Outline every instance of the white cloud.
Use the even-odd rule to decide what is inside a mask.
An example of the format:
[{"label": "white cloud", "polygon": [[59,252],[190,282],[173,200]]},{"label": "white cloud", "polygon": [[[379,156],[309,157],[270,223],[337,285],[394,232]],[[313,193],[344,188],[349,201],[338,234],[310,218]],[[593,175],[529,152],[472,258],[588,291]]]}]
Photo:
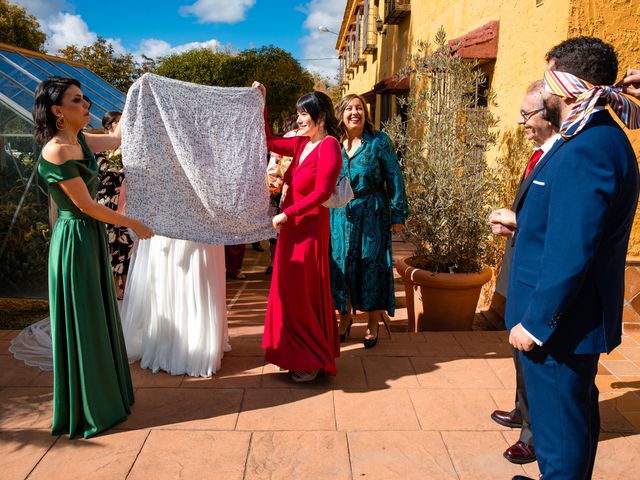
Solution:
[{"label": "white cloud", "polygon": [[338,56],[335,46],[337,39],[336,34],[319,32],[318,27],[324,26],[333,32],[338,33],[346,5],[346,0],[312,0],[304,6],[304,12],[308,15],[303,25],[309,33],[301,39],[302,51],[302,57],[311,59],[332,57],[337,60],[328,60],[301,62],[311,72],[316,72],[328,77],[333,82],[338,72],[339,65]]},{"label": "white cloud", "polygon": [[197,0],[194,4],[190,5],[181,6],[179,10],[180,14],[186,16],[191,15],[196,16],[201,23],[228,23],[230,24],[239,22],[245,19],[246,11],[254,6],[256,0]]},{"label": "white cloud", "polygon": [[46,30],[47,36],[46,47],[47,51],[55,53],[58,49],[62,49],[69,45],[75,45],[79,47],[83,47],[93,44],[97,39],[97,34],[89,30],[88,26],[80,16],[67,13],[59,13],[46,24]]},{"label": "white cloud", "polygon": [[144,55],[151,58],[156,58],[176,53],[181,53],[192,49],[201,48],[208,48],[214,51],[219,51],[222,49],[222,45],[218,40],[214,39],[202,42],[191,42],[174,46],[164,40],[151,38],[153,39],[145,39],[141,41],[134,55],[139,59]]},{"label": "white cloud", "polygon": [[64,0],[13,0],[13,3],[17,4],[26,8],[27,12],[32,14],[42,21],[56,16],[60,12],[64,11],[73,13],[74,9],[73,5]]}]

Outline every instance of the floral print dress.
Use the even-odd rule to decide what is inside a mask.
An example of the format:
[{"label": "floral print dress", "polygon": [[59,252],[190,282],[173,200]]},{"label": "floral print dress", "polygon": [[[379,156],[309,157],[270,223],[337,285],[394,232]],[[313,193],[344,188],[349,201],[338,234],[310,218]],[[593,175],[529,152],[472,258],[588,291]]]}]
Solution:
[{"label": "floral print dress", "polygon": [[[106,206],[112,210],[117,210],[122,183],[124,179],[124,174],[119,150],[111,152],[105,152],[95,155],[99,169],[98,176],[97,201],[101,204]],[[108,241],[111,264],[114,275],[126,275],[128,272],[133,243],[126,227],[107,225]]]}]

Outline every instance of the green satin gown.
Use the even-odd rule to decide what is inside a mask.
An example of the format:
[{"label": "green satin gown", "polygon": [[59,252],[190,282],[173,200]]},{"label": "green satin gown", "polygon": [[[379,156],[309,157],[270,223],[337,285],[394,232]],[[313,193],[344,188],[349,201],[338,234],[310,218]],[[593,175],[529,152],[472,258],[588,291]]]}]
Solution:
[{"label": "green satin gown", "polygon": [[58,207],[58,217],[51,238],[48,272],[54,375],[53,435],[68,434],[72,437],[82,434],[86,439],[126,419],[134,400],[133,391],[111,269],[105,225],[81,212],[60,188],[58,182],[80,176],[86,184],[91,196],[95,198],[98,167],[93,153],[88,149],[83,135],[79,134],[78,138],[86,158],[81,160],[70,160],[60,165],[51,163],[41,156],[38,171],[47,184],[51,195]]}]

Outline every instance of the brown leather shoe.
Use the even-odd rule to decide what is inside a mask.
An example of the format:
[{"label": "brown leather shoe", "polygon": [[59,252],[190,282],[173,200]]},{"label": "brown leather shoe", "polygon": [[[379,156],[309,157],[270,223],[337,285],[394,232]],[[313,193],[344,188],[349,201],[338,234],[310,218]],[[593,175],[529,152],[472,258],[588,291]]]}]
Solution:
[{"label": "brown leather shoe", "polygon": [[519,464],[525,464],[530,463],[536,461],[536,455],[533,447],[521,441],[518,441],[513,445],[506,450],[503,455],[506,459],[512,463]]},{"label": "brown leather shoe", "polygon": [[499,410],[495,410],[491,415],[491,419],[497,423],[503,426],[514,428],[522,428],[522,422],[518,414],[517,416],[515,409],[510,412]]}]

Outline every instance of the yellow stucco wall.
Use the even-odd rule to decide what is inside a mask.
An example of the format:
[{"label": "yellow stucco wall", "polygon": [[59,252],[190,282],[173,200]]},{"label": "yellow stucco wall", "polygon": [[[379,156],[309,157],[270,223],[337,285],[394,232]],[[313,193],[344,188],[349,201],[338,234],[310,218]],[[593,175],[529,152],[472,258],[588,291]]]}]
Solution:
[{"label": "yellow stucco wall", "polygon": [[[491,87],[496,92],[498,105],[493,110],[499,121],[499,128],[505,130],[515,126],[521,100],[528,83],[542,77],[545,67],[544,56],[549,49],[569,37],[579,35],[593,35],[613,44],[617,51],[620,64],[619,78],[628,66],[640,67],[640,0],[546,0],[538,7],[535,0],[412,0],[410,17],[397,26],[386,26],[386,34],[377,36],[378,52],[367,56],[367,64],[357,67],[344,93],[364,93],[370,91],[377,82],[398,72],[405,62],[407,52],[415,48],[415,41],[419,39],[432,41],[438,29],[443,25],[449,39],[459,37],[493,20],[499,20],[499,45]],[[637,214],[629,250],[629,255],[640,255],[640,215]],[[640,133],[630,132],[629,136],[636,152],[640,156]],[[379,1],[380,16],[383,17],[384,0]],[[378,95],[376,112],[379,119],[380,96]],[[349,0],[349,4],[354,6],[358,0]]]},{"label": "yellow stucco wall", "polygon": [[[500,121],[500,127],[513,125],[516,121],[520,103],[527,85],[532,81],[542,76],[545,67],[544,54],[553,46],[566,38],[570,0],[545,0],[542,6],[536,8],[534,0],[527,1],[507,0],[486,0],[481,2],[476,0],[413,0],[411,4],[411,13],[408,20],[397,26],[387,26],[385,35],[378,35],[378,50],[376,54],[367,56],[367,65],[358,67],[345,93],[363,93],[369,91],[377,81],[397,73],[404,63],[409,49],[414,50],[416,40],[421,39],[432,42],[440,26],[444,27],[449,39],[459,37],[493,20],[500,20],[498,57],[495,67],[492,88],[496,91],[498,104],[494,111]],[[385,2],[380,0],[381,13]]]},{"label": "yellow stucco wall", "polygon": [[[581,35],[596,36],[612,44],[616,49],[619,61],[619,73],[618,78],[622,78],[626,68],[633,66],[640,67],[640,0],[571,0],[570,4],[568,33],[569,37]],[[640,215],[637,212],[629,246],[629,255],[640,256]],[[640,156],[640,131],[627,131],[637,156]]]}]

